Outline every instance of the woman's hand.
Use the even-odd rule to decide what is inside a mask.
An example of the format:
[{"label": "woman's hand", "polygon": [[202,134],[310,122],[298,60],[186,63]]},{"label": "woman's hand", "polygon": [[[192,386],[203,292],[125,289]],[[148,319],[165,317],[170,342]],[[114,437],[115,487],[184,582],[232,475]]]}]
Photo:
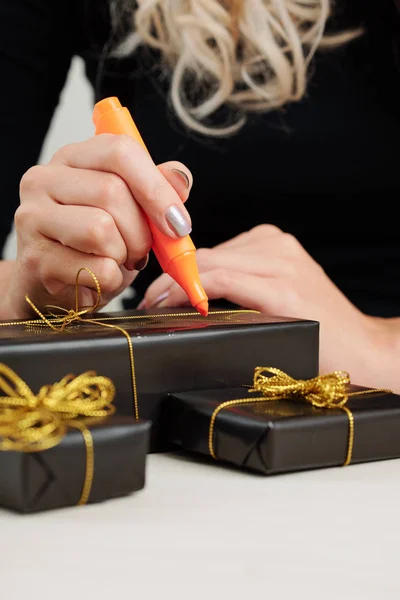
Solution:
[{"label": "woman's hand", "polygon": [[[21,204],[15,214],[15,225],[17,237],[17,258],[11,279],[7,298],[3,299],[2,312],[9,318],[25,317],[29,312],[29,307],[24,298],[27,293],[34,303],[41,308],[48,303],[71,307],[74,303],[75,276],[81,267],[88,267],[98,278],[103,295],[101,304],[105,304],[131,284],[137,274],[146,264],[152,238],[143,210],[157,227],[168,236],[177,237],[187,235],[191,230],[190,217],[184,205],[190,190],[192,179],[189,171],[182,163],[170,162],[157,167],[137,142],[126,136],[98,135],[85,142],[67,146],[58,151],[48,165],[32,167],[22,178],[20,189]],[[89,273],[83,271],[81,303],[90,306],[95,299],[94,283]]]},{"label": "woman's hand", "polygon": [[[211,249],[199,249],[197,257],[202,283],[210,300],[223,298],[236,304],[274,316],[280,315],[320,321],[320,372],[327,372],[337,369],[350,370],[353,381],[365,385],[386,385],[373,376],[374,369],[385,360],[380,350],[387,345],[388,327],[382,320],[372,318],[360,312],[339,290],[295,238],[272,225],[261,225]],[[187,304],[187,298],[184,292],[169,276],[164,274],[155,281],[146,292],[142,307],[169,307]]]}]

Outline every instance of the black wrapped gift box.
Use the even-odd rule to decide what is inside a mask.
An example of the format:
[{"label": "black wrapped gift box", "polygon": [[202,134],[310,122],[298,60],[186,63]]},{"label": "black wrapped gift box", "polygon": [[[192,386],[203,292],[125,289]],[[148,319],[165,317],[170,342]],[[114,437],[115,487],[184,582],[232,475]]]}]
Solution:
[{"label": "black wrapped gift box", "polygon": [[[86,462],[86,448],[81,431],[71,428],[58,445],[42,452],[27,453],[12,451],[0,451],[0,506],[20,513],[30,513],[78,505],[85,480]],[[150,423],[125,416],[114,416],[105,420],[91,423],[88,427],[93,440],[94,456],[94,474],[88,503],[96,503],[111,499],[125,496],[145,488],[145,469],[150,437]]]},{"label": "black wrapped gift box", "polygon": [[[205,389],[241,385],[251,370],[258,364],[272,364],[284,370],[296,378],[310,378],[318,374],[319,348],[319,324],[315,321],[265,316],[253,311],[210,311],[209,317],[202,317],[192,309],[168,309],[167,316],[164,309],[152,310],[150,315],[144,311],[125,311],[110,314],[98,313],[93,317],[122,328],[129,333],[133,348],[139,417],[152,421],[151,451],[162,451],[168,449],[159,426],[161,403],[168,392]],[[121,331],[88,322],[73,323],[63,332],[51,330],[48,326],[29,326],[21,324],[0,326],[0,360],[19,374],[35,390],[51,381],[59,380],[67,373],[77,373],[94,369],[98,374],[111,378],[116,388],[115,404],[119,414],[134,415],[134,406],[128,345],[127,340]]]},{"label": "black wrapped gift box", "polygon": [[[223,409],[216,415],[212,447],[217,460],[232,464],[243,469],[267,475],[343,465],[346,459],[349,439],[349,418],[342,409],[324,409],[293,401],[276,400],[232,406]],[[388,393],[367,394],[348,399],[347,405],[354,417],[354,442],[351,464],[396,458],[400,457],[400,396]],[[212,462],[209,444],[210,420],[216,407],[227,401],[255,396],[244,388],[234,388],[171,394],[164,405],[163,423],[167,437],[177,448],[209,456]],[[350,386],[351,391],[368,390],[359,386]]]}]

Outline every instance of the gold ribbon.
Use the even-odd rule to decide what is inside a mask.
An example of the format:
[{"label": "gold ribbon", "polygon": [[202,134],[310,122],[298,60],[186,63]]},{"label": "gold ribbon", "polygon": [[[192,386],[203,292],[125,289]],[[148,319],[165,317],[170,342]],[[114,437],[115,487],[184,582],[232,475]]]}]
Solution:
[{"label": "gold ribbon", "polygon": [[82,418],[102,419],[111,415],[116,411],[112,403],[115,395],[115,387],[110,379],[102,376],[97,376],[95,372],[87,372],[76,377],[69,375],[53,385],[44,385],[36,396],[25,381],[6,365],[0,363],[0,390],[4,395],[0,397],[0,451],[40,452],[58,445],[66,434],[68,426],[81,430],[86,450],[86,465],[84,482],[79,505],[86,504],[89,498],[92,486],[94,470],[94,453],[92,436]]},{"label": "gold ribbon", "polygon": [[214,459],[218,459],[214,449],[214,441],[215,423],[217,416],[221,410],[235,406],[260,402],[287,400],[309,404],[315,407],[325,409],[339,409],[344,411],[348,417],[349,429],[346,457],[343,466],[351,464],[354,442],[354,415],[346,405],[350,397],[372,393],[392,393],[392,390],[384,389],[371,389],[349,392],[350,376],[346,371],[336,371],[307,380],[296,380],[279,369],[271,367],[256,367],[254,372],[253,385],[249,390],[250,394],[256,392],[262,396],[242,398],[224,402],[217,406],[211,417],[209,429],[209,453]]},{"label": "gold ribbon", "polygon": [[[31,327],[36,326],[40,327],[46,325],[55,331],[62,332],[70,325],[76,322],[90,323],[98,326],[111,328],[120,332],[126,339],[128,345],[130,368],[131,384],[132,388],[135,420],[139,420],[139,408],[133,347],[131,337],[125,329],[117,325],[104,322],[108,321],[129,320],[150,320],[156,318],[184,318],[191,317],[204,318],[198,313],[172,313],[137,315],[94,317],[96,318],[86,318],[87,315],[97,310],[101,301],[101,290],[99,282],[95,274],[88,267],[82,267],[77,271],[75,286],[75,309],[68,310],[63,307],[49,305],[44,308],[49,312],[47,316],[40,311],[26,294],[25,299],[32,309],[40,318],[22,321],[12,321],[0,323],[0,327],[25,325]],[[79,278],[83,270],[90,274],[94,282],[97,294],[96,300],[91,307],[81,308],[79,304]],[[219,310],[209,311],[207,318],[213,315],[231,316],[237,314],[246,314],[251,313],[260,314],[259,311],[247,309],[237,309],[233,310]]]}]

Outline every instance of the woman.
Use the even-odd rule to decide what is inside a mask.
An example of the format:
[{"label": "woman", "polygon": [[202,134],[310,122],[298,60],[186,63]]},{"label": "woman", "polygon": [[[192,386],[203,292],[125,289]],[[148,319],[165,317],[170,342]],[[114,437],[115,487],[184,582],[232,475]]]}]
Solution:
[{"label": "woman", "polygon": [[[321,372],[344,367],[356,382],[400,390],[400,376],[395,366],[400,355],[399,288],[400,241],[390,207],[399,192],[396,149],[400,133],[400,77],[396,62],[397,13],[393,0],[306,0],[182,0],[98,1],[3,0],[0,10],[0,65],[7,91],[1,98],[3,157],[3,209],[2,234],[4,242],[14,211],[18,243],[18,260],[1,264],[3,291],[0,314],[8,319],[27,315],[26,292],[37,305],[71,303],[76,272],[81,265],[91,268],[99,278],[105,302],[133,283],[140,306],[175,306],[186,302],[184,295],[159,269],[153,257],[147,260],[152,238],[140,211],[141,206],[165,234],[179,237],[193,230],[203,284],[210,299],[221,299],[268,313],[316,319],[321,323]],[[30,168],[35,164],[73,55],[83,56],[96,100],[113,94],[130,109],[158,167],[127,137],[101,136],[60,149],[48,165]],[[82,301],[88,304],[93,294],[89,277]],[[15,195],[21,178],[20,199]]]}]

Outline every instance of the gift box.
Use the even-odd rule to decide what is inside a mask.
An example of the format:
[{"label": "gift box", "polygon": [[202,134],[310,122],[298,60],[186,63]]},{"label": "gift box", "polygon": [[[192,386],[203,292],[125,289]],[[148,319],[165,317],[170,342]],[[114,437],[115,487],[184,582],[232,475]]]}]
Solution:
[{"label": "gift box", "polygon": [[[87,468],[87,450],[81,430],[70,428],[63,439],[57,446],[41,452],[0,451],[0,506],[21,513],[30,513],[79,505],[85,486],[85,475]],[[128,495],[144,488],[146,460],[149,445],[150,423],[126,416],[114,416],[100,422],[91,423],[88,429],[92,437],[94,462],[90,493],[85,503],[96,503]]]},{"label": "gift box", "polygon": [[[332,389],[337,392],[338,376],[334,374],[307,382],[290,382],[289,389],[279,391],[273,390],[275,381],[271,383],[272,393],[266,395],[251,386],[170,394],[164,408],[163,420],[166,434],[176,448],[206,456],[211,460],[233,465],[241,469],[268,475],[312,469],[339,466],[400,457],[400,396],[384,390],[371,391],[367,388],[346,383],[334,400],[328,400]],[[343,385],[343,377],[339,374],[339,387]]]},{"label": "gift box", "polygon": [[281,317],[271,318],[255,311],[239,310],[210,310],[208,317],[202,317],[192,309],[178,309],[139,311],[126,311],[111,313],[80,314],[79,310],[66,312],[64,316],[26,321],[0,322],[0,360],[16,371],[35,388],[39,388],[48,381],[58,379],[68,372],[80,372],[93,369],[112,379],[116,387],[115,403],[118,413],[152,421],[150,451],[164,451],[170,448],[160,425],[161,406],[168,393],[241,385],[254,365],[269,362],[298,378],[314,377],[318,372],[319,348],[319,324],[315,321]]},{"label": "gift box", "polygon": [[59,381],[44,385],[35,393],[26,381],[6,364],[0,362],[0,506],[19,512],[27,513],[97,502],[123,496],[142,489],[145,484],[145,467],[150,437],[150,423],[130,416],[115,416],[115,387],[112,380],[91,370],[78,375],[68,374]]}]

